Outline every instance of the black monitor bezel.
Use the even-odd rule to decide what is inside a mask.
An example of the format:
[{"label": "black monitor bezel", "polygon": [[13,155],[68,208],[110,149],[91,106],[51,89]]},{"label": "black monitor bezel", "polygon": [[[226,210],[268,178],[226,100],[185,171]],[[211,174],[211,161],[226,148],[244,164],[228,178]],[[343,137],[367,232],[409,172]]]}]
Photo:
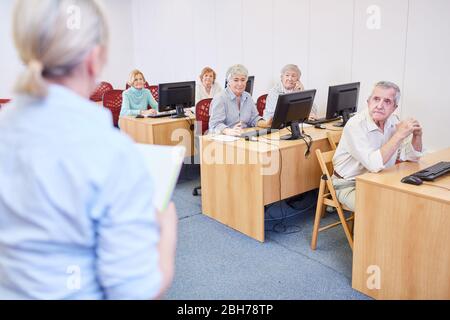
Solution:
[{"label": "black monitor bezel", "polygon": [[[328,95],[327,108],[326,119],[332,119],[338,116],[342,116],[342,113],[347,110],[349,113],[353,112],[357,112],[358,106],[359,104],[360,82],[354,82],[338,85],[330,86],[329,89]],[[351,108],[341,109],[343,110],[337,110],[338,101],[339,99],[339,93],[341,92],[350,90],[351,89],[356,89],[357,93],[356,105]]]},{"label": "black monitor bezel", "polygon": [[[186,81],[184,82],[180,82],[162,83],[158,85],[158,93],[159,97],[158,106],[158,111],[163,112],[177,109],[177,107],[188,108],[195,106],[195,95],[196,81]],[[188,87],[191,91],[191,98],[189,103],[182,103],[167,105],[164,100],[165,98],[164,92],[170,89],[176,87]]]},{"label": "black monitor bezel", "polygon": [[[282,129],[288,126],[293,122],[303,123],[307,121],[311,112],[317,92],[316,88],[312,90],[308,90],[290,93],[282,94],[278,96],[277,104],[275,110],[272,122],[272,129],[277,130]],[[304,118],[300,119],[292,119],[290,120],[286,119],[289,106],[288,102],[289,98],[293,98],[290,100],[305,100],[309,98],[311,101],[307,114]]]}]

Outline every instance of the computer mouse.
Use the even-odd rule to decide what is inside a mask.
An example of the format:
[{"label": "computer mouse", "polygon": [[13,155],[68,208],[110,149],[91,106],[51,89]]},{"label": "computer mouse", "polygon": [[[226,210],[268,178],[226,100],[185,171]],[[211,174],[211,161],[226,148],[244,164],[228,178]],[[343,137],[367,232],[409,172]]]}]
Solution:
[{"label": "computer mouse", "polygon": [[321,124],[316,124],[314,127],[318,129],[326,129],[325,125]]},{"label": "computer mouse", "polygon": [[423,184],[423,181],[419,178],[415,176],[408,176],[404,178],[400,181],[403,183],[415,185],[419,185]]},{"label": "computer mouse", "polygon": [[144,118],[144,116],[140,114],[135,117],[137,118]]}]

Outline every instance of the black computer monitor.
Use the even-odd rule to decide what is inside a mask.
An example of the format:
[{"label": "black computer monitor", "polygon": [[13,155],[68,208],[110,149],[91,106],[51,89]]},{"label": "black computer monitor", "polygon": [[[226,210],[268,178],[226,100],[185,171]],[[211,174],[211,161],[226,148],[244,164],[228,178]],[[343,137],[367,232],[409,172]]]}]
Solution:
[{"label": "black computer monitor", "polygon": [[281,129],[287,126],[291,126],[291,135],[281,137],[282,140],[297,140],[303,137],[300,129],[299,124],[308,120],[314,101],[316,90],[309,90],[307,91],[297,92],[280,95],[277,102],[272,124],[272,129]]},{"label": "black computer monitor", "polygon": [[326,118],[329,119],[339,116],[342,116],[343,122],[334,126],[340,127],[344,127],[349,119],[351,114],[357,112],[359,94],[360,88],[360,82],[355,83],[343,84],[342,85],[332,86],[329,87],[329,91],[327,109],[327,113]]},{"label": "black computer monitor", "polygon": [[[245,91],[249,93],[251,95],[253,95],[253,91],[254,87],[255,76],[249,76],[247,82]],[[228,84],[228,80],[226,78],[225,84],[225,88],[227,88]]]},{"label": "black computer monitor", "polygon": [[163,84],[159,84],[159,96],[158,111],[161,112],[172,110],[176,110],[176,114],[171,117],[176,118],[182,118],[186,116],[184,112],[184,108],[189,108],[195,105],[195,81],[188,81],[190,82],[167,83]]}]

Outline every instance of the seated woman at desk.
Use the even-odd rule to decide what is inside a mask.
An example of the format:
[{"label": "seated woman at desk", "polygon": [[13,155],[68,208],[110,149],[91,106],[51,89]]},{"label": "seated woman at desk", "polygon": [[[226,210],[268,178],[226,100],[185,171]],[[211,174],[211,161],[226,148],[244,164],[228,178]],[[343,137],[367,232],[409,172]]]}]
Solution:
[{"label": "seated woman at desk", "polygon": [[[272,119],[274,115],[279,95],[284,94],[302,91],[304,91],[304,86],[300,80],[301,76],[301,72],[298,66],[293,64],[288,64],[282,68],[281,73],[281,81],[274,87],[270,90],[266,101],[266,105],[263,117],[266,121]],[[309,118],[313,119],[317,118],[317,108],[314,104]]]},{"label": "seated woman at desk", "polygon": [[[143,73],[138,70],[133,70],[130,75],[130,78],[128,84],[131,85],[129,89],[123,92],[122,97],[122,104],[120,116],[124,116],[149,115],[156,114],[158,108],[158,104],[152,95],[150,91],[144,87],[146,81]],[[151,109],[147,109],[150,105]]]},{"label": "seated woman at desk", "polygon": [[248,78],[248,70],[242,65],[238,64],[230,67],[227,73],[228,87],[211,102],[209,127],[209,131],[213,133],[237,136],[242,133],[242,129],[250,127],[271,127],[271,121],[266,121],[259,116],[256,106],[252,99],[251,95],[245,91],[246,85]]},{"label": "seated woman at desk", "polygon": [[216,81],[216,74],[213,69],[209,67],[205,67],[202,71],[199,77],[199,80],[196,85],[196,105],[200,101],[204,99],[213,98],[219,94],[223,91],[220,85]]}]

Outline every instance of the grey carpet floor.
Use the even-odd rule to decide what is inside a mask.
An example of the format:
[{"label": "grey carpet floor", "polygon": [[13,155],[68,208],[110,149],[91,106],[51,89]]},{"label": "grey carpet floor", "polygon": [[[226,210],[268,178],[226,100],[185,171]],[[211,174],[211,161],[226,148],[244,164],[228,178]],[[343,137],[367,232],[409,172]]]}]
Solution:
[{"label": "grey carpet floor", "polygon": [[[294,204],[296,209],[289,207],[285,202],[273,205],[266,209],[266,242],[261,243],[246,236],[201,214],[201,198],[192,196],[192,189],[199,185],[198,168],[184,169],[176,188],[173,199],[180,219],[178,227],[178,241],[175,279],[165,298],[171,300],[279,300],[320,299],[369,299],[368,297],[352,289],[351,283],[352,254],[341,226],[319,234],[318,249],[312,252],[310,245],[314,214],[315,194],[310,193]],[[326,217],[325,223],[336,219],[335,215],[331,214]]]}]

